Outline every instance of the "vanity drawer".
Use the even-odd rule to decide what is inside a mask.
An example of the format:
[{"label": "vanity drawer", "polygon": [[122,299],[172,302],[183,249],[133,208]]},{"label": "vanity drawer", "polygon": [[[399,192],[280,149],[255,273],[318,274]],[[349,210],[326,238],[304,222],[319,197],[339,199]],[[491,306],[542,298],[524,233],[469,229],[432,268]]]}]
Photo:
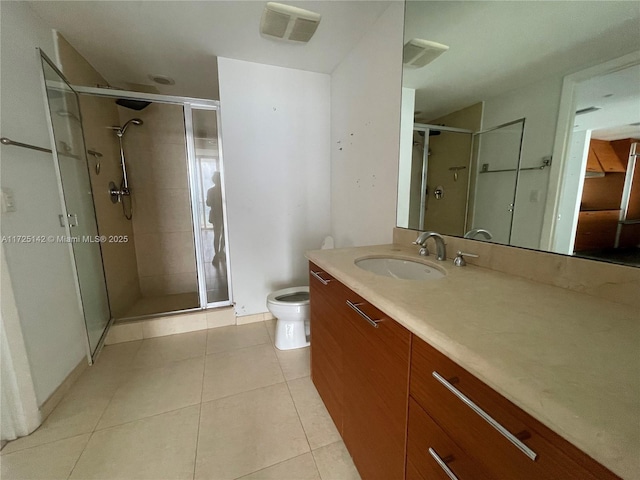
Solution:
[{"label": "vanity drawer", "polygon": [[422,340],[414,336],[412,347],[412,359],[410,393],[416,401],[462,450],[490,476],[496,478],[541,479],[612,479],[617,477],[578,449],[484,384]]},{"label": "vanity drawer", "polygon": [[[487,480],[488,478],[481,472],[479,467],[460,449],[416,402],[413,398],[409,397],[409,410],[407,456],[407,473],[406,480],[439,479],[451,480],[444,469],[448,469],[460,480]],[[444,465],[438,464],[440,460]]]}]

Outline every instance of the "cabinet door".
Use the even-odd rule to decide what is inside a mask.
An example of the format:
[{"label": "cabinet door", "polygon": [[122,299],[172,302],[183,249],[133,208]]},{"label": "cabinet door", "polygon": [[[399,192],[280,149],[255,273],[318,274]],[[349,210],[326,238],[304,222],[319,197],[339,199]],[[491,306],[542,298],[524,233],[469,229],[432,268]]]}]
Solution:
[{"label": "cabinet door", "polygon": [[408,440],[407,451],[407,480],[437,479],[450,480],[452,474],[459,480],[488,480],[477,464],[471,460],[416,402],[410,397],[409,404]]},{"label": "cabinet door", "polygon": [[[348,342],[343,351],[344,367],[344,405],[343,438],[363,479],[399,480],[404,478],[406,425],[408,389],[408,376],[410,345],[410,335],[407,330],[350,291],[342,306],[346,320],[343,327],[344,335]],[[351,302],[352,307],[347,304],[347,300]]]},{"label": "cabinet door", "polygon": [[332,277],[314,264],[310,263],[310,276],[309,280],[310,290],[311,373],[312,380],[337,428],[342,434],[343,412],[343,373],[342,344],[343,338],[340,327],[340,314],[335,307],[336,297],[344,297],[343,286]]},{"label": "cabinet door", "polygon": [[532,480],[551,479],[601,480],[618,478],[612,473],[523,411],[426,343],[414,336],[412,348],[411,395],[447,435],[476,463],[493,478]]}]

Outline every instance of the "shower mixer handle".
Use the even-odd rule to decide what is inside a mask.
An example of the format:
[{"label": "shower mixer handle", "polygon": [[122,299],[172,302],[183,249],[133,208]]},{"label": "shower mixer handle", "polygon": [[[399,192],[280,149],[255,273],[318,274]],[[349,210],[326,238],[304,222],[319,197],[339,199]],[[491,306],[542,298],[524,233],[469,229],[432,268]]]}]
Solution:
[{"label": "shower mixer handle", "polygon": [[116,185],[112,180],[109,184],[109,192],[111,199],[112,203],[120,203],[123,196],[130,196],[131,193],[128,187],[121,186],[119,189]]}]

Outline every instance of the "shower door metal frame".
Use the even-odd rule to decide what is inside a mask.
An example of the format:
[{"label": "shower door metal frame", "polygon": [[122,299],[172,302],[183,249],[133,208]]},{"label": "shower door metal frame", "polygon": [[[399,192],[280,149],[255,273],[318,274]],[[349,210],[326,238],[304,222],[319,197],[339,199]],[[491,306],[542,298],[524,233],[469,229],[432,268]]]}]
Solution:
[{"label": "shower door metal frame", "polygon": [[[216,100],[179,96],[137,92],[108,88],[91,87],[71,85],[73,89],[80,94],[112,98],[120,98],[134,100],[143,100],[157,103],[179,105],[183,106],[183,115],[185,130],[188,176],[195,250],[198,287],[199,307],[169,312],[163,312],[163,314],[178,314],[186,312],[233,305],[233,296],[231,278],[230,257],[230,248],[228,240],[228,225],[225,186],[221,128],[220,102]],[[223,202],[225,246],[227,258],[228,301],[208,303],[207,299],[206,278],[202,254],[204,249],[200,235],[196,230],[199,219],[198,213],[199,209],[197,194],[198,190],[196,162],[192,115],[193,110],[216,110],[219,161],[222,174],[222,202]],[[139,318],[156,317],[158,314],[140,316]]]},{"label": "shower door metal frame", "polygon": [[[228,238],[228,229],[224,167],[219,102],[214,105],[210,105],[192,102],[184,104],[185,127],[187,139],[188,165],[192,203],[192,214],[196,247],[196,254],[199,260],[195,263],[198,271],[199,295],[202,308],[233,305],[233,296],[231,286],[230,249]],[[200,183],[198,179],[197,159],[195,149],[195,138],[193,130],[193,110],[207,110],[216,112],[216,118],[218,159],[221,175],[221,192],[223,212],[223,226],[226,256],[227,256],[226,269],[228,301],[208,302],[206,275],[203,257],[204,248],[198,225],[202,214],[199,203]]]},{"label": "shower door metal frame", "polygon": [[[89,333],[89,328],[86,321],[86,313],[81,291],[79,274],[76,262],[76,255],[74,251],[72,242],[66,242],[68,246],[69,256],[78,304],[83,320],[83,327],[85,332],[87,359],[89,365],[93,365],[95,359],[100,354],[109,330],[114,322],[109,299],[109,293],[106,283],[106,273],[103,266],[102,271],[106,294],[109,318],[96,347],[92,348]],[[56,65],[40,48],[35,48],[39,68],[45,111],[51,120],[52,114],[48,101],[47,82],[42,64],[43,61],[61,78],[75,95],[77,100],[80,93],[74,85],[70,84],[64,75]],[[52,146],[51,151],[54,161],[54,169],[56,177],[62,213],[61,217],[66,219],[70,218],[66,202],[59,157],[52,121],[48,120],[47,127]],[[61,225],[64,229],[66,239],[73,237],[69,221],[61,221]],[[84,136],[84,129],[82,123],[82,115],[80,110],[80,123],[83,144],[86,149],[86,140]],[[96,226],[98,226],[94,203],[93,209]],[[89,185],[93,199],[93,188],[89,176]],[[101,259],[103,259],[102,246],[98,244]],[[85,152],[84,158],[88,170],[88,163]]]}]

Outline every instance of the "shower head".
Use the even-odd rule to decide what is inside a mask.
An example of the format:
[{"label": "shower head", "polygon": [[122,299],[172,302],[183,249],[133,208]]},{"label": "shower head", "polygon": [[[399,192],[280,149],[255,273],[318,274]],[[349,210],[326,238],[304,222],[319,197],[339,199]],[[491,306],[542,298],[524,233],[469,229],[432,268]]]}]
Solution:
[{"label": "shower head", "polygon": [[124,135],[125,132],[128,126],[132,123],[135,125],[143,125],[144,122],[141,119],[137,118],[133,118],[129,120],[120,128],[119,127],[120,135]]}]

